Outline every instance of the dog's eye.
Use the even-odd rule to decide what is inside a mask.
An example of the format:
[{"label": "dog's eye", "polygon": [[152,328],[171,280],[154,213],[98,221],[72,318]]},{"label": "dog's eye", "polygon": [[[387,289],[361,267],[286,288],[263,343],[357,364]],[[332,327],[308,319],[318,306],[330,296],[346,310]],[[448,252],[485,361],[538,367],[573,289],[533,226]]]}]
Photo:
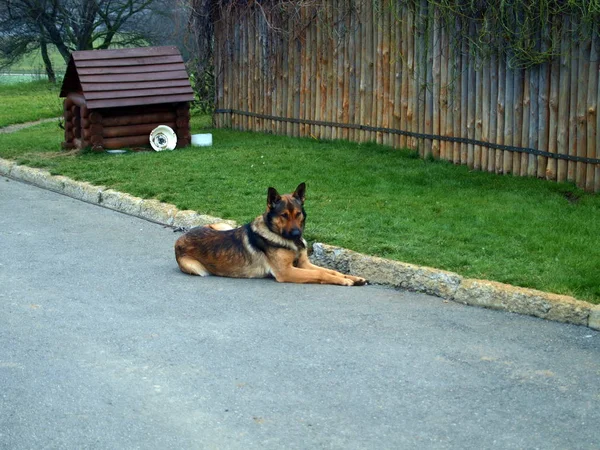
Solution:
[{"label": "dog's eye", "polygon": [[282,213],[282,217],[287,220],[289,220],[290,217],[288,213],[287,212],[283,212],[285,213]]},{"label": "dog's eye", "polygon": [[297,219],[301,217],[302,213],[300,212],[296,212],[295,214],[295,218]]}]

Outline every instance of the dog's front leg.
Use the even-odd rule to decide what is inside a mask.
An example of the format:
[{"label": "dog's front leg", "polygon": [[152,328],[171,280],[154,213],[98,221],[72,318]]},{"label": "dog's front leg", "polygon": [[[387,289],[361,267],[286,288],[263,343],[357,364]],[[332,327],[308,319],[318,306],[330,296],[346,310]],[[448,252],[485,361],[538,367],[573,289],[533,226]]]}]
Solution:
[{"label": "dog's front leg", "polygon": [[352,280],[344,277],[328,273],[323,270],[316,270],[300,268],[291,266],[281,270],[275,270],[274,273],[275,279],[279,282],[302,283],[329,284],[351,286],[355,284]]},{"label": "dog's front leg", "polygon": [[345,278],[353,281],[353,284],[358,286],[367,284],[367,281],[365,278],[344,274],[340,272],[330,269],[325,268],[312,264],[309,259],[306,251],[301,253],[301,254],[298,260],[298,267],[303,269],[323,271],[336,276]]},{"label": "dog's front leg", "polygon": [[295,267],[294,262],[298,255],[294,252],[281,249],[269,255],[269,262],[272,274],[278,282],[303,283],[330,284],[350,286],[355,284],[352,280],[344,277],[343,275],[335,273],[330,273],[323,269],[319,268],[315,269],[303,267]]}]

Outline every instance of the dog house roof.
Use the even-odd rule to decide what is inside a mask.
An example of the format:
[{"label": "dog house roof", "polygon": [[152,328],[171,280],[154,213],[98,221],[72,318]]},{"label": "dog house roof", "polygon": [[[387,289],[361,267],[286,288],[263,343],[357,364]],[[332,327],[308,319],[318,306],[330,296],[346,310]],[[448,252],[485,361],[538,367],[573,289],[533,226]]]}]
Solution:
[{"label": "dog house roof", "polygon": [[177,48],[172,46],[157,47],[129,48],[124,49],[75,51],[71,54],[59,97],[65,97],[72,92],[82,94],[89,109],[134,106],[192,101],[194,96],[181,54]]}]

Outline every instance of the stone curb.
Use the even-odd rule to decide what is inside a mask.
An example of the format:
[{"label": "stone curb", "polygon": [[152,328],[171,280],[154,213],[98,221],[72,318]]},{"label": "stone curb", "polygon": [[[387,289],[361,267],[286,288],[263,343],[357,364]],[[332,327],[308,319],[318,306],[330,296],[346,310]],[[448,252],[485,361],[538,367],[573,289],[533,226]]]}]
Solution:
[{"label": "stone curb", "polygon": [[48,171],[16,164],[12,161],[0,158],[0,175],[22,181],[81,200],[161,224],[176,227],[186,227],[186,228],[220,222],[224,222],[236,227],[236,222],[198,213],[190,210],[180,210],[173,205],[160,202],[154,199],[144,199],[110,189],[103,186],[96,186],[86,182],[72,180],[67,177],[51,175]]},{"label": "stone curb", "polygon": [[600,331],[600,306],[581,301],[569,296],[554,294],[491,281],[465,278],[455,273],[369,256],[345,249],[316,242],[313,246],[312,261],[322,266],[367,278],[370,282],[429,294],[460,303],[507,311],[555,321],[587,326]]},{"label": "stone curb", "polygon": [[[363,276],[372,283],[424,293],[461,303],[539,317],[544,319],[586,326],[600,331],[600,306],[581,301],[569,296],[559,295],[490,281],[464,278],[456,273],[366,255],[342,248],[316,242],[310,259],[316,264],[350,274]],[[0,175],[27,182],[37,186],[118,211],[164,225],[186,228],[220,222],[225,222],[235,227],[237,222],[201,214],[190,210],[180,210],[173,205],[160,202],[154,199],[143,199],[107,188],[73,180],[63,176],[54,176],[45,170],[19,165],[11,161],[0,158]]]}]

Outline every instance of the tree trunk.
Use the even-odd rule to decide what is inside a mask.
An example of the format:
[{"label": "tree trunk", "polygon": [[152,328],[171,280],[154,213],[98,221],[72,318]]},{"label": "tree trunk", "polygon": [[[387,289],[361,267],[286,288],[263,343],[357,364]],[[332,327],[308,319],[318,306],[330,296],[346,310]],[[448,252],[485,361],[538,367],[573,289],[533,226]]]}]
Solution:
[{"label": "tree trunk", "polygon": [[56,84],[56,78],[55,73],[53,69],[52,62],[49,57],[48,52],[46,39],[42,38],[40,44],[42,58],[44,63],[46,72],[49,82]]}]

